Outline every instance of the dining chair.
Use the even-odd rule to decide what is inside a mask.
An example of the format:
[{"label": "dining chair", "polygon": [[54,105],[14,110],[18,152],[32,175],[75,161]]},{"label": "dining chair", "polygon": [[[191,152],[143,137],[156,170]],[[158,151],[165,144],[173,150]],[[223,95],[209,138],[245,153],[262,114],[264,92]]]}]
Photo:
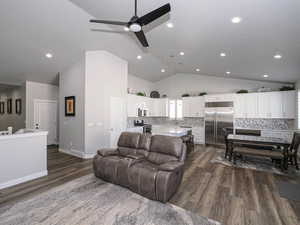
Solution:
[{"label": "dining chair", "polygon": [[288,160],[291,164],[295,166],[297,170],[299,170],[298,159],[298,153],[300,142],[300,133],[298,132],[294,132],[293,139],[291,144],[288,150]]},{"label": "dining chair", "polygon": [[223,128],[224,135],[225,147],[225,160],[229,155],[230,157],[231,152],[230,154],[230,148],[228,140],[228,136],[229,134],[233,134],[233,128],[229,128],[230,127],[226,128]]}]

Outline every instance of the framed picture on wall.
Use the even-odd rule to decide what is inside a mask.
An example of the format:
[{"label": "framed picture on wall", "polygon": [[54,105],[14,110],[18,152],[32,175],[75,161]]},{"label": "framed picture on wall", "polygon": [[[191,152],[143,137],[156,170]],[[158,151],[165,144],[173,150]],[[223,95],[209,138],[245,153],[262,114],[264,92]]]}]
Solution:
[{"label": "framed picture on wall", "polygon": [[12,99],[7,99],[7,112],[8,114],[12,114]]},{"label": "framed picture on wall", "polygon": [[65,116],[68,117],[73,116],[74,118],[75,114],[75,104],[76,104],[75,100],[75,96],[67,96],[69,97],[65,97]]},{"label": "framed picture on wall", "polygon": [[0,102],[0,114],[4,114],[5,112],[5,102]]},{"label": "framed picture on wall", "polygon": [[22,114],[22,100],[20,99],[16,99],[15,102],[15,106],[16,114],[20,114],[18,115]]}]

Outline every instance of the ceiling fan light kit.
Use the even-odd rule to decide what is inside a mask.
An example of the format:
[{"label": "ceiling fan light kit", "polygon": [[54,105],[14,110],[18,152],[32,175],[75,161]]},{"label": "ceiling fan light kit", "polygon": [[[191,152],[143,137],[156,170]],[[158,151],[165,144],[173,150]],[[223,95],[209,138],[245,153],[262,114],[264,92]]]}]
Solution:
[{"label": "ceiling fan light kit", "polygon": [[135,0],[135,15],[131,18],[129,22],[112,21],[102,20],[90,20],[91,23],[98,23],[114,25],[122,26],[126,27],[130,30],[128,31],[134,32],[137,38],[144,47],[149,47],[149,45],[143,30],[142,27],[149,24],[164,15],[170,12],[171,11],[171,7],[169,3],[164,5],[161,7],[156,9],[141,17],[137,17],[137,0]]}]

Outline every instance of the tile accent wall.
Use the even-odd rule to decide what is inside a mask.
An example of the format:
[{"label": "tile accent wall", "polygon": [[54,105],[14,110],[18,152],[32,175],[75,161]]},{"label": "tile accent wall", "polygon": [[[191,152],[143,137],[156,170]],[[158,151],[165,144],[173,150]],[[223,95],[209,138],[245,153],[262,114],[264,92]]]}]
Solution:
[{"label": "tile accent wall", "polygon": [[179,126],[187,126],[200,127],[204,127],[204,119],[203,117],[199,118],[200,117],[190,118],[185,118],[182,120],[170,120],[169,118],[165,117],[138,117],[140,118],[134,117],[128,117],[127,120],[127,127],[130,128],[130,127],[134,127],[134,120],[144,120],[144,123],[155,125],[160,125]]},{"label": "tile accent wall", "polygon": [[234,127],[237,128],[253,129],[264,130],[292,130],[296,129],[296,124],[294,119],[235,119],[234,122]]}]

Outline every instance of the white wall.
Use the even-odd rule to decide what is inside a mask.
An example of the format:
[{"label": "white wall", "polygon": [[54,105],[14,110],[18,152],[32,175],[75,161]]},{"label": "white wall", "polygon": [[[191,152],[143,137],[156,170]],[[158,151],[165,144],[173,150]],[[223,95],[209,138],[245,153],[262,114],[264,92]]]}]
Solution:
[{"label": "white wall", "polygon": [[[88,154],[94,154],[100,147],[110,147],[111,129],[111,119],[117,120],[119,118],[111,118],[111,109],[110,105],[111,97],[117,97],[126,100],[128,76],[128,66],[127,62],[105,51],[90,51],[86,53],[86,62],[85,107],[85,152]],[[123,118],[126,119],[126,113]]]},{"label": "white wall", "polygon": [[28,81],[27,80],[25,84],[26,92],[26,128],[34,129],[35,128],[34,123],[34,101],[35,99],[46,100],[53,100],[58,101],[59,90],[57,86],[47,84]]},{"label": "white wall", "polygon": [[[16,86],[12,88],[5,91],[0,91],[0,101],[6,102],[5,103],[5,113],[0,115],[0,131],[5,130],[7,130],[8,125],[13,127],[13,132],[14,132],[22,128],[25,128],[25,116],[26,112],[25,107],[26,109],[25,90],[25,85],[21,86]],[[16,114],[15,101],[20,98],[21,99],[22,109],[21,114]],[[11,98],[12,100],[12,114],[8,114],[7,111],[7,99],[8,99]]]},{"label": "white wall", "polygon": [[236,79],[217,77],[203,75],[189,74],[176,74],[172,76],[155,83],[154,86],[160,93],[161,95],[166,94],[170,97],[181,97],[182,94],[186,93],[193,94],[197,94],[201,92],[207,92],[208,94],[219,93],[228,93],[235,92],[241,89],[254,90],[263,87],[271,88],[276,89],[282,86],[283,84],[276,83],[255,81],[239,79]]},{"label": "white wall", "polygon": [[[83,57],[80,61],[72,66],[64,72],[60,74],[59,91],[59,103],[60,101],[59,110],[59,118],[60,122],[59,137],[59,141],[60,149],[69,150],[69,151],[73,150],[76,152],[84,152],[84,121],[85,87],[85,58]],[[65,117],[65,106],[64,99],[68,96],[75,96],[76,100],[76,104],[75,105],[76,109],[76,113],[75,117]]]},{"label": "white wall", "polygon": [[145,92],[147,96],[150,96],[151,91],[155,90],[154,89],[154,83],[143,79],[135,76],[133,75],[128,74],[128,88],[132,90],[130,91],[134,93],[141,92]]},{"label": "white wall", "polygon": [[[60,150],[83,158],[88,158],[94,155],[98,149],[110,146],[111,122],[110,101],[111,97],[117,97],[126,100],[128,79],[128,66],[127,62],[105,51],[87,51],[82,60],[60,75]],[[64,110],[64,96],[76,96],[76,113],[75,117],[65,117]],[[124,119],[126,122],[126,113],[124,113]]]}]

